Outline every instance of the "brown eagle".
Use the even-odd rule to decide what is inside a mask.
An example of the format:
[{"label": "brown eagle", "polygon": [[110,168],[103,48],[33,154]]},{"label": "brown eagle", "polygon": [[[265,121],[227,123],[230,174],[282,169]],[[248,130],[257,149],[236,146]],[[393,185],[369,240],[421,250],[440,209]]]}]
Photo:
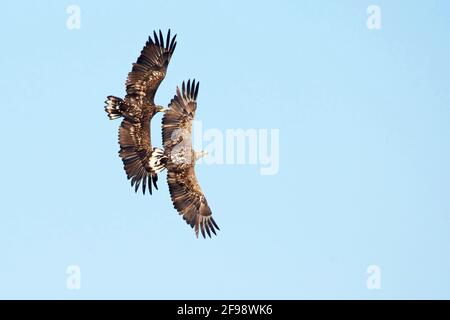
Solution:
[{"label": "brown eagle", "polygon": [[202,236],[205,237],[205,230],[210,238],[212,233],[216,234],[216,229],[220,230],[213,218],[211,210],[197,180],[194,169],[196,161],[207,153],[203,151],[195,152],[192,148],[192,124],[197,106],[196,100],[200,84],[189,80],[186,85],[182,82],[182,91],[177,87],[176,94],[169,104],[169,108],[165,113],[162,120],[162,137],[164,149],[164,164],[167,171],[167,180],[172,201],[175,208],[183,218],[195,231],[197,238],[200,229]]},{"label": "brown eagle", "polygon": [[161,161],[163,150],[151,147],[150,122],[154,115],[165,110],[162,106],[156,105],[154,101],[155,94],[166,73],[168,65],[176,46],[176,34],[172,39],[169,29],[165,40],[160,29],[158,33],[153,32],[153,38],[149,37],[136,63],[134,63],[126,81],[126,95],[124,99],[108,96],[106,102],[105,110],[111,120],[124,117],[119,129],[119,139],[120,149],[119,154],[122,159],[127,178],[131,180],[131,185],[135,187],[136,193],[142,183],[142,192],[145,194],[146,188],[152,193],[152,184],[157,189],[157,175],[163,168]]},{"label": "brown eagle", "polygon": [[[154,102],[155,93],[166,74],[167,68],[176,46],[176,34],[172,39],[169,30],[165,40],[160,30],[159,35],[155,32],[149,38],[126,81],[126,89],[127,93],[124,99],[108,96],[106,102],[105,110],[111,120],[124,117],[119,129],[119,154],[122,159],[127,176],[136,192],[141,184],[144,195],[147,188],[152,194],[152,185],[157,189],[158,173],[167,168],[167,180],[172,201],[175,208],[183,218],[195,231],[197,238],[200,231],[204,238],[220,230],[212,216],[211,210],[197,180],[194,169],[196,161],[207,152],[195,152],[192,148],[192,124],[197,106],[196,100],[200,84],[194,80],[182,83],[182,89],[177,88],[176,94],[166,109]],[[164,112],[162,127],[163,149],[152,147],[150,131],[150,123],[153,117],[158,112]]]}]

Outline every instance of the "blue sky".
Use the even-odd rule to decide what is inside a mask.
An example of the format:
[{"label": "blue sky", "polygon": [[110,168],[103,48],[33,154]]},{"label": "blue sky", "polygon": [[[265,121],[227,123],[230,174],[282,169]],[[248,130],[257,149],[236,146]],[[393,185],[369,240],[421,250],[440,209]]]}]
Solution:
[{"label": "blue sky", "polygon": [[[182,299],[249,298],[279,299],[340,298],[372,299],[389,298],[450,298],[450,169],[450,44],[448,33],[450,22],[450,4],[446,1],[323,1],[127,1],[72,1],[9,1],[2,4],[0,71],[3,119],[2,126],[0,245],[0,298],[32,298],[89,299],[93,298]],[[170,28],[178,34],[178,44],[166,77],[155,100],[166,105],[182,81],[194,77],[201,82],[197,117],[206,129],[280,129],[280,159],[278,175],[261,175],[259,165],[198,165],[198,176],[221,230],[217,238],[200,240],[173,210],[163,173],[160,179],[160,190],[150,197],[132,192],[117,154],[117,123],[108,120],[102,108],[106,95],[124,96],[124,80],[150,32]],[[382,29],[370,31],[366,26],[368,5],[380,6]],[[81,8],[81,29],[68,30],[66,8],[73,3]],[[77,291],[66,288],[68,265],[81,267],[81,288]],[[366,285],[369,265],[379,265],[381,272],[381,290],[369,290]],[[160,145],[158,124],[153,129],[156,144]]]}]

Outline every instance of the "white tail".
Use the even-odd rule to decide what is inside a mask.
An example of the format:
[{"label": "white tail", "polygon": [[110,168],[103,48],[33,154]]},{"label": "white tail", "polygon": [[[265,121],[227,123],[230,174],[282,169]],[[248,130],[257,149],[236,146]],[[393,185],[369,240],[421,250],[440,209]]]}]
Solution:
[{"label": "white tail", "polygon": [[120,98],[112,96],[108,96],[106,101],[104,102],[106,103],[105,110],[107,113],[110,120],[113,120],[122,117],[122,113],[120,109],[120,105],[122,104],[123,100]]}]

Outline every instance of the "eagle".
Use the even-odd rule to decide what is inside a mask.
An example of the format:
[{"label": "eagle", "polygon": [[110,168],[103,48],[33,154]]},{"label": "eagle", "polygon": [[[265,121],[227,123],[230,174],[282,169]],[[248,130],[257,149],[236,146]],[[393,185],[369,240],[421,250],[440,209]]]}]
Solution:
[{"label": "eagle", "polygon": [[[157,89],[165,77],[169,63],[176,46],[176,35],[172,38],[169,29],[165,40],[160,29],[158,35],[154,30],[153,38],[150,36],[126,80],[126,95],[124,99],[113,96],[107,96],[105,110],[111,120],[123,118],[119,130],[119,153],[126,173],[136,193],[141,185],[143,194],[148,190],[152,195],[152,185],[157,190],[158,173],[167,169],[167,182],[174,207],[183,218],[194,230],[197,239],[200,233],[205,238],[220,229],[212,217],[212,213],[204,194],[201,189],[195,174],[195,162],[208,153],[203,151],[197,152],[192,149],[192,122],[195,116],[199,86],[199,82],[188,80],[187,84],[183,81],[181,89],[177,86],[176,94],[169,104],[167,109],[154,103],[154,99]],[[163,148],[152,147],[150,127],[152,118],[159,112],[163,112],[162,125],[162,134]]]},{"label": "eagle", "polygon": [[164,114],[162,120],[162,138],[164,150],[164,165],[167,170],[167,181],[172,201],[175,208],[183,218],[195,231],[197,238],[200,231],[205,239],[205,231],[211,238],[211,232],[216,234],[216,229],[220,230],[213,218],[211,210],[197,180],[194,169],[196,161],[208,153],[204,151],[197,152],[192,149],[192,122],[194,119],[197,106],[197,98],[199,87],[199,82],[187,80],[187,85],[183,81],[181,91],[177,86],[176,94],[169,104],[169,108]]},{"label": "eagle", "polygon": [[171,38],[170,29],[165,40],[160,29],[158,35],[154,30],[153,38],[150,36],[126,80],[126,95],[124,99],[113,96],[107,96],[105,110],[111,120],[124,117],[119,128],[119,155],[122,159],[127,178],[131,180],[131,186],[135,188],[135,193],[142,184],[142,191],[145,195],[147,187],[150,194],[152,193],[152,184],[157,190],[158,173],[164,168],[162,163],[163,149],[152,147],[151,140],[150,122],[156,113],[165,111],[164,107],[155,104],[154,100],[157,89],[165,77],[170,60],[176,47],[176,35]]}]

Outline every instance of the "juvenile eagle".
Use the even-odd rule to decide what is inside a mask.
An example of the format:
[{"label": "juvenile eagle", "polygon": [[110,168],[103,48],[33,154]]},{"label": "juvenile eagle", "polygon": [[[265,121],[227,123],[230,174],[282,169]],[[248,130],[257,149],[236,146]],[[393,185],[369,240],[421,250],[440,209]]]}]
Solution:
[{"label": "juvenile eagle", "polygon": [[[166,74],[167,68],[176,46],[176,35],[171,39],[169,30],[165,40],[160,30],[158,36],[156,32],[150,37],[128,76],[126,83],[126,89],[127,93],[124,99],[108,96],[106,102],[105,110],[111,120],[123,117],[119,130],[119,141],[120,149],[119,154],[122,159],[127,176],[136,192],[142,183],[142,190],[144,195],[148,186],[149,193],[152,194],[152,184],[157,189],[158,173],[167,168],[167,180],[172,201],[175,208],[183,218],[195,231],[197,238],[200,231],[204,238],[220,229],[212,217],[211,210],[195,176],[195,161],[207,153],[203,152],[195,152],[192,148],[192,124],[197,106],[196,100],[200,84],[194,80],[182,83],[182,91],[177,87],[176,94],[166,109],[154,102],[155,93]],[[150,121],[157,112],[164,112],[162,123],[162,137],[164,150],[152,147],[150,135]]]},{"label": "juvenile eagle", "polygon": [[119,139],[120,149],[119,154],[122,159],[127,178],[131,180],[131,185],[135,187],[136,193],[142,183],[142,190],[145,195],[147,185],[150,195],[152,191],[152,184],[157,189],[157,175],[163,168],[161,161],[163,150],[156,148],[152,148],[150,130],[150,122],[154,115],[165,110],[162,106],[155,104],[154,100],[155,94],[166,73],[169,62],[176,46],[176,35],[171,39],[170,28],[165,40],[160,30],[158,35],[155,31],[148,39],[136,63],[134,63],[126,81],[126,95],[124,99],[108,96],[106,102],[105,110],[111,120],[124,117],[119,129]]},{"label": "juvenile eagle", "polygon": [[196,160],[207,154],[204,151],[196,152],[192,149],[192,124],[197,106],[196,100],[200,83],[188,80],[187,87],[183,81],[181,90],[177,87],[176,94],[169,104],[169,108],[165,113],[162,120],[162,137],[164,149],[164,163],[167,170],[167,180],[172,201],[175,208],[183,218],[195,231],[197,238],[200,229],[202,236],[205,237],[205,230],[210,238],[212,233],[216,234],[216,229],[220,230],[213,218],[211,210],[197,180],[194,169]]}]

